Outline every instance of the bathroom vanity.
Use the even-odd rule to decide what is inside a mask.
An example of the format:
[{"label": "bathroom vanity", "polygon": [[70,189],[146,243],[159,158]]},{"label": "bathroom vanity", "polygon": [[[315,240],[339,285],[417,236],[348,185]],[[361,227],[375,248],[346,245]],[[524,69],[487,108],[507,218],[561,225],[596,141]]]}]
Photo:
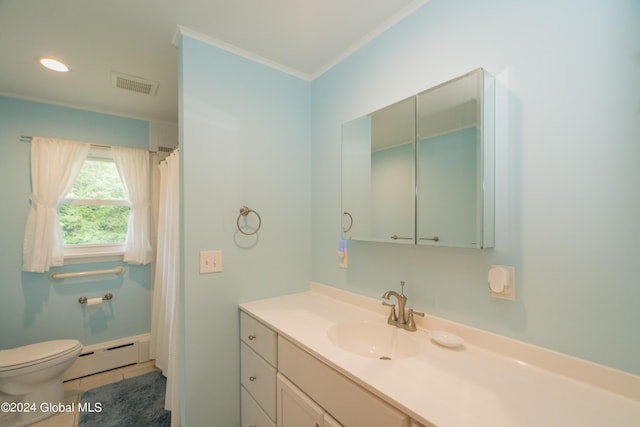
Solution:
[{"label": "bathroom vanity", "polygon": [[[367,390],[303,348],[300,343],[295,343],[251,315],[243,304],[240,316],[241,334],[241,387],[242,427],[278,426],[283,427],[324,427],[354,426],[417,427],[422,426],[400,410]],[[334,416],[342,421],[337,421]]]},{"label": "bathroom vanity", "polygon": [[[640,417],[640,377],[430,316],[416,320],[419,330],[410,332],[386,324],[388,307],[382,307],[380,301],[323,285],[312,283],[308,292],[240,304],[242,427],[278,426],[283,427],[357,426],[406,427],[433,426],[591,426],[636,426]],[[428,329],[445,329],[465,339],[464,346],[450,348],[434,343]],[[366,351],[360,344],[372,343]]]}]

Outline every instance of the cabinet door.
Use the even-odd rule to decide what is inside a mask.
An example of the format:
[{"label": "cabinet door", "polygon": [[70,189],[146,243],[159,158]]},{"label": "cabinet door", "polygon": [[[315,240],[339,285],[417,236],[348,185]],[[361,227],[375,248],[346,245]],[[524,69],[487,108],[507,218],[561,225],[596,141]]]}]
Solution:
[{"label": "cabinet door", "polygon": [[344,427],[339,422],[330,416],[326,413],[325,413],[323,419],[324,423],[323,427]]},{"label": "cabinet door", "polygon": [[324,411],[300,390],[279,373],[277,376],[277,423],[278,427],[319,427],[323,426],[323,419]]}]

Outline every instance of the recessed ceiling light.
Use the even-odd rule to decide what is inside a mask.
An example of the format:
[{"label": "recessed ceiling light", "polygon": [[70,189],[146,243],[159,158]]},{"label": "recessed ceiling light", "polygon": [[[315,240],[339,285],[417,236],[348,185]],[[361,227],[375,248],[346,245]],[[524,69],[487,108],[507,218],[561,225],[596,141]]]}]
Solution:
[{"label": "recessed ceiling light", "polygon": [[39,62],[45,67],[51,70],[59,72],[67,72],[69,71],[69,67],[65,64],[58,60],[52,58],[44,57],[39,59]]}]

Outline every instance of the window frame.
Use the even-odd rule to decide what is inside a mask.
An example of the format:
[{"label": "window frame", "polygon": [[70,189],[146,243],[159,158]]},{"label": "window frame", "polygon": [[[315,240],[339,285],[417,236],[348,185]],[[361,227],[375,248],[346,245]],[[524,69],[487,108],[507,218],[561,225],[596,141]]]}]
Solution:
[{"label": "window frame", "polygon": [[[125,241],[120,243],[94,243],[72,244],[63,244],[63,252],[65,264],[74,264],[95,262],[122,261],[124,254],[126,243],[126,234]],[[58,204],[58,209],[63,204],[68,205],[124,206],[131,207],[129,200],[123,199],[89,199],[65,198]],[[90,160],[94,160],[110,162],[115,164],[111,149],[107,147],[92,147],[85,161]],[[120,177],[123,187],[125,185]]]}]

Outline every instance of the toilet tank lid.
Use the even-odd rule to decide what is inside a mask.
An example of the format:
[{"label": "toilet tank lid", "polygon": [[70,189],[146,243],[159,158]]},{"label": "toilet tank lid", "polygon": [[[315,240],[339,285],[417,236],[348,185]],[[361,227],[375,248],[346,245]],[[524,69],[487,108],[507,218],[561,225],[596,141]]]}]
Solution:
[{"label": "toilet tank lid", "polygon": [[83,346],[78,340],[66,339],[64,340],[58,340],[46,341],[27,345],[10,349],[0,350],[0,371],[5,370],[14,369],[18,367],[46,361],[54,358],[59,357],[79,349]]}]

